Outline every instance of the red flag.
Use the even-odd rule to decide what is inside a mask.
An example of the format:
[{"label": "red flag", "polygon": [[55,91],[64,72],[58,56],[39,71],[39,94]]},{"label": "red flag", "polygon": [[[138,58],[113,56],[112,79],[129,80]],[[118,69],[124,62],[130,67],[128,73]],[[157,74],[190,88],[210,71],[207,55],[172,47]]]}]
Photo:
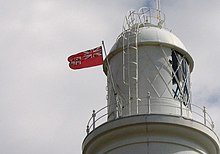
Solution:
[{"label": "red flag", "polygon": [[69,66],[71,69],[79,69],[84,68],[91,67],[99,65],[102,65],[103,64],[102,47],[100,46],[98,47],[93,49],[78,53],[74,55],[71,55],[69,58],[68,56]]}]

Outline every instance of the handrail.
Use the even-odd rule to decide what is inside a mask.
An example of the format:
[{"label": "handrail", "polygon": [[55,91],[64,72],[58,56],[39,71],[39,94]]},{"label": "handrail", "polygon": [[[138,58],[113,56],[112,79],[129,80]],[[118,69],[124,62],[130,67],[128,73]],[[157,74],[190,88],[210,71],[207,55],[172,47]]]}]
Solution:
[{"label": "handrail", "polygon": [[138,10],[139,11],[132,10],[128,11],[128,13],[125,17],[123,27],[123,31],[127,30],[131,28],[135,25],[138,24],[145,25],[149,25],[149,24],[161,27],[164,27],[165,21],[165,14],[161,11],[157,9],[145,7],[143,7]]},{"label": "handrail", "polygon": [[[203,108],[194,104],[190,104],[191,106],[191,111],[189,108],[188,111],[192,114],[192,118],[187,117],[182,114],[183,110],[186,111],[188,110],[185,108],[183,108],[183,105],[178,106],[163,104],[155,103],[151,103],[150,106],[151,107],[159,105],[171,108],[175,108],[180,110],[179,114],[175,114],[173,115],[179,116],[193,120],[199,122],[212,130],[214,129],[214,122],[213,122],[211,117],[207,112],[206,108],[204,106]],[[118,113],[117,106],[116,104],[111,104],[106,106],[105,106],[100,109],[97,111],[93,110],[93,111],[92,115],[87,124],[87,126],[86,131],[88,135],[91,131],[91,129],[93,130],[98,126],[97,124],[98,120],[100,123],[100,120],[109,115],[107,110],[109,107],[114,106],[115,108],[116,109],[111,112],[114,113]],[[145,106],[149,104],[142,104],[138,106],[140,107]],[[107,122],[107,119],[106,121],[101,123],[100,125]],[[150,112],[146,114],[155,114]],[[118,115],[119,116],[114,119],[121,117]],[[160,114],[161,113],[156,113],[156,114]],[[101,112],[103,111],[104,113]],[[128,114],[127,116],[129,116]],[[138,116],[138,113],[137,114]]]},{"label": "handrail", "polygon": [[[109,115],[108,114],[107,111],[105,114],[101,115],[96,119],[95,120],[96,115],[105,109],[107,109],[109,107],[114,105],[115,104],[112,104],[105,106],[100,109],[97,111],[93,110],[92,116],[90,118],[87,124],[87,128],[86,131],[88,134],[92,126],[94,130],[95,128],[95,124],[97,121],[105,116]],[[94,123],[90,124],[92,120],[94,121],[92,122]]]}]

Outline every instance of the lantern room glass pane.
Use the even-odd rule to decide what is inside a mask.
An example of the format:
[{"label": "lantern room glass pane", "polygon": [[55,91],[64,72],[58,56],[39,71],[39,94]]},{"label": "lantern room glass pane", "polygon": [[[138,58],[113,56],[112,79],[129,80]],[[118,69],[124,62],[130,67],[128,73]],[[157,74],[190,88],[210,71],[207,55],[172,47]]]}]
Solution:
[{"label": "lantern room glass pane", "polygon": [[186,106],[188,106],[190,102],[190,74],[189,65],[184,56],[183,56],[175,50],[174,49],[170,49],[172,50],[171,58],[170,62],[172,66],[172,81],[173,87],[172,92],[173,90],[173,95],[174,99],[177,99],[182,102]]}]

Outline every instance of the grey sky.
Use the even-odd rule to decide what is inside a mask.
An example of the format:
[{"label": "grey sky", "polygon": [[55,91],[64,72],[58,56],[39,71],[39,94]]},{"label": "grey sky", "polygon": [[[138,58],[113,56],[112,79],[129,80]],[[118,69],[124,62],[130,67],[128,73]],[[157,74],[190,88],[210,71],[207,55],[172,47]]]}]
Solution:
[{"label": "grey sky", "polygon": [[[122,30],[122,25],[124,17],[129,9],[138,9],[147,3],[143,0],[113,0],[109,1],[97,0],[90,1],[90,0],[79,1],[73,0],[33,0],[29,1],[21,0],[0,0],[0,48],[1,55],[0,76],[0,153],[5,154],[77,154],[81,153],[81,144],[85,136],[86,124],[91,115],[93,109],[98,109],[106,105],[106,79],[101,66],[98,67],[76,71],[69,69],[67,59],[68,56],[74,53],[101,45],[101,40],[105,41],[107,50],[109,50]],[[220,11],[220,0],[212,0],[208,1],[204,0],[172,0],[166,1],[161,0],[161,6],[166,15],[166,24],[169,29],[180,38],[187,48],[195,61],[195,66],[192,76],[192,81],[193,103],[201,106],[205,105],[209,112],[215,122],[215,130],[220,136],[220,126],[218,123],[220,104],[219,60],[220,54],[220,48],[219,44],[220,38],[220,23],[219,19]]]}]

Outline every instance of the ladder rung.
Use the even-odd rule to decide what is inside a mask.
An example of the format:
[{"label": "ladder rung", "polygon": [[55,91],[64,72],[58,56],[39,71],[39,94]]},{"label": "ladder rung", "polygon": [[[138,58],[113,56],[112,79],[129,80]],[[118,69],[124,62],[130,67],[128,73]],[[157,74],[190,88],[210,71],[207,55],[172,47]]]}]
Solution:
[{"label": "ladder rung", "polygon": [[123,50],[123,54],[129,54],[128,50],[127,52],[125,51],[124,51]]},{"label": "ladder rung", "polygon": [[131,49],[135,49],[136,51],[137,47],[131,46],[130,46]]},{"label": "ladder rung", "polygon": [[135,53],[127,52],[123,52],[124,55],[131,55]]},{"label": "ladder rung", "polygon": [[130,62],[130,64],[134,64],[137,65],[137,62]]},{"label": "ladder rung", "polygon": [[129,84],[125,81],[122,82],[126,85],[127,85]]},{"label": "ladder rung", "polygon": [[137,80],[137,77],[132,77],[132,79]]}]

